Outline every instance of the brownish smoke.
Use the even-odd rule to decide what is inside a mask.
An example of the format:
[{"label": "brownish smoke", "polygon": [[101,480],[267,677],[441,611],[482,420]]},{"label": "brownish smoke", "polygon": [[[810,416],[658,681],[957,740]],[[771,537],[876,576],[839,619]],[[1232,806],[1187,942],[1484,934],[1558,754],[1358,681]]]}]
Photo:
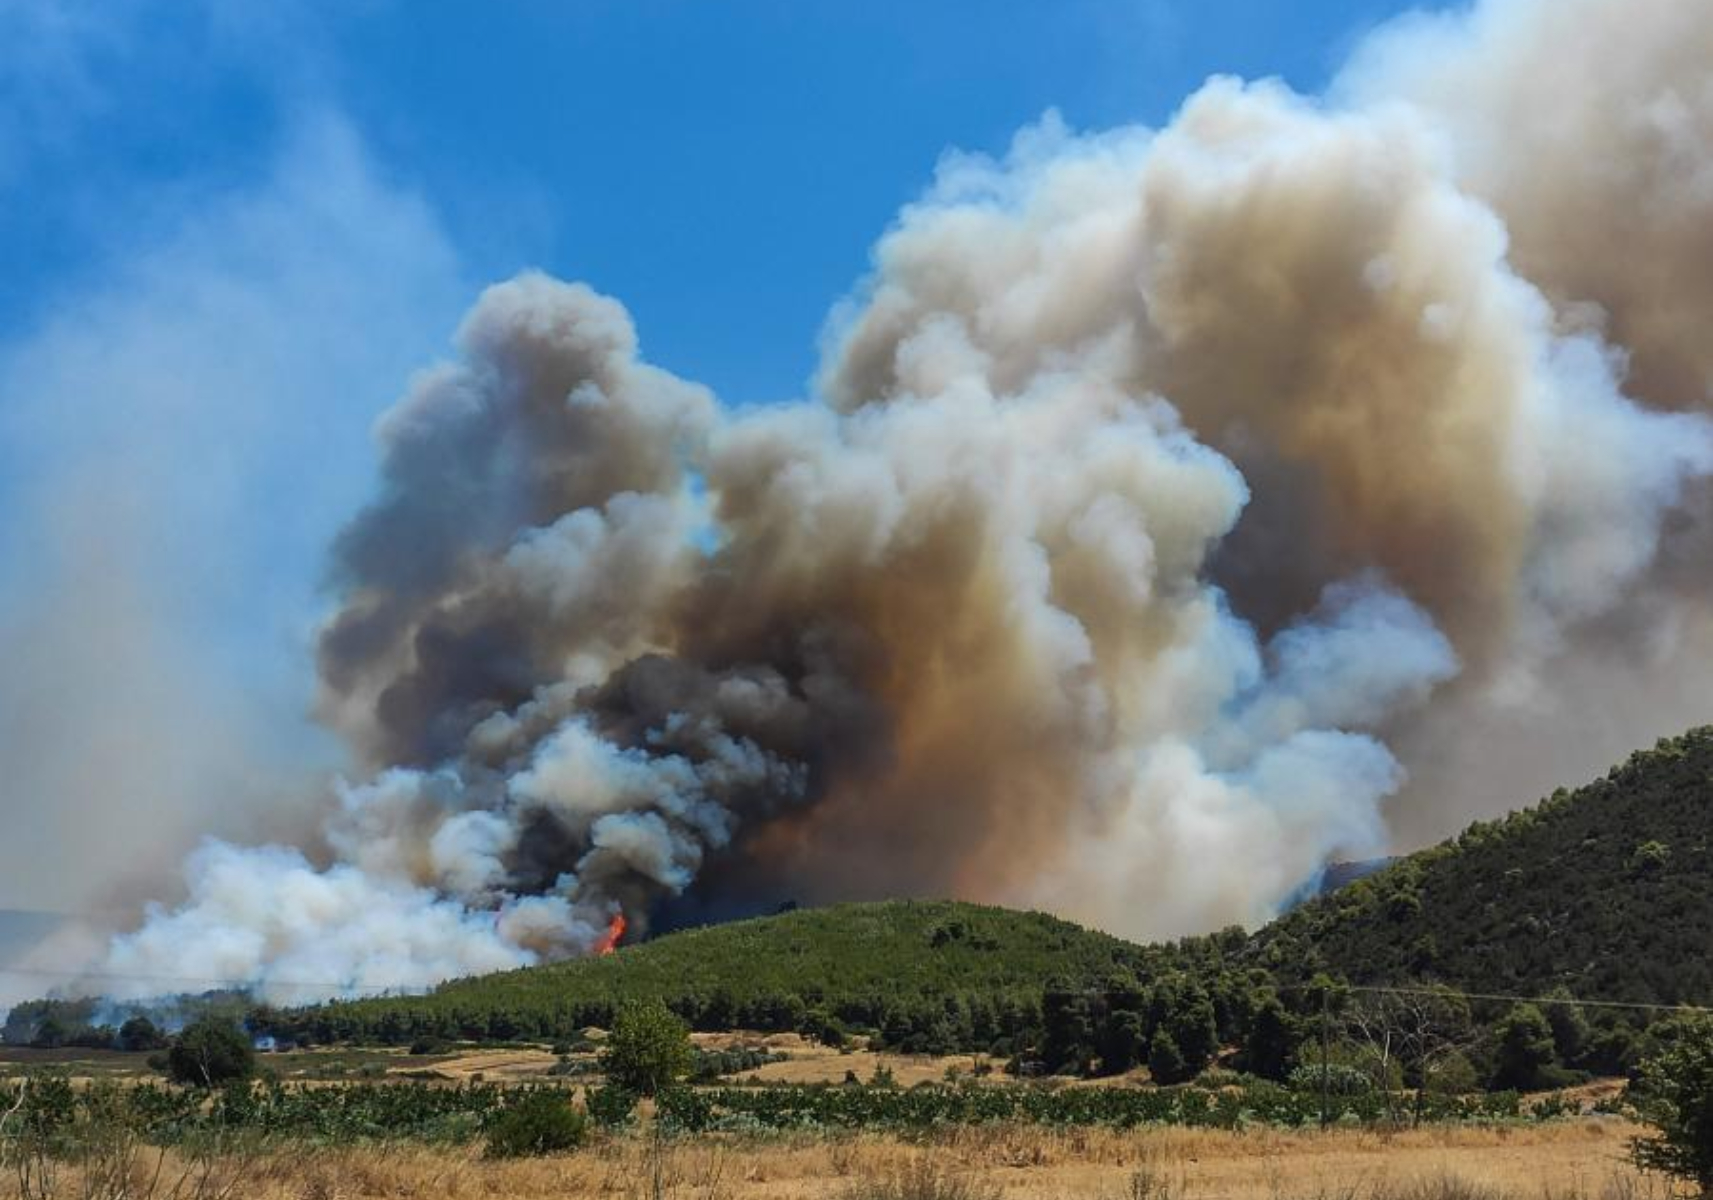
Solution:
[{"label": "brownish smoke", "polygon": [[[638,923],[673,897],[937,895],[1042,905],[1136,936],[1176,934],[1262,919],[1334,855],[1374,854],[1387,844],[1380,805],[1419,770],[1395,821],[1433,833],[1486,800],[1446,794],[1433,765],[1459,760],[1466,789],[1505,781],[1504,805],[1544,782],[1516,750],[1552,755],[1570,682],[1598,676],[1627,698],[1646,694],[1647,669],[1713,643],[1703,563],[1683,551],[1705,530],[1713,454],[1699,329],[1705,286],[1690,269],[1706,202],[1702,68],[1713,61],[1713,9],[1576,0],[1588,29],[1570,31],[1538,0],[1491,0],[1470,17],[1376,41],[1328,102],[1215,79],[1163,130],[1077,136],[1049,117],[1000,161],[956,156],[877,247],[875,272],[832,329],[817,398],[776,408],[733,408],[642,360],[624,308],[587,288],[529,273],[487,291],[462,326],[454,360],[423,375],[382,423],[382,492],[339,541],[340,606],[320,645],[327,711],[380,774],[346,792],[327,834],[340,859],[331,873],[266,852],[267,904],[237,884],[246,852],[214,849],[193,864],[192,902],[115,946],[123,970],[222,922],[267,926],[254,971],[315,978],[301,957],[362,961],[364,938],[325,951],[328,912],[429,913],[462,958],[527,960],[605,947],[615,911]],[[1551,45],[1606,30],[1620,53],[1596,85],[1611,105],[1553,109],[1534,33]],[[1634,702],[1625,719],[1688,721],[1706,686]],[[1604,166],[1568,150],[1567,115],[1610,153]],[[1619,249],[1638,212],[1664,214],[1628,258]],[[1613,163],[1645,165],[1620,185],[1601,174]]]}]

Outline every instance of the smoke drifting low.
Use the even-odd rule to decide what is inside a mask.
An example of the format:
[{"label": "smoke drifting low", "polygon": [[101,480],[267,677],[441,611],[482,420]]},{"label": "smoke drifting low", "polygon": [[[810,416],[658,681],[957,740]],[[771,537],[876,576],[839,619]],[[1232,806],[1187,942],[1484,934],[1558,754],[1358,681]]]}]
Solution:
[{"label": "smoke drifting low", "polygon": [[270,996],[414,983],[590,951],[618,911],[642,928],[664,902],[937,894],[1044,907],[1135,937],[1261,921],[1333,857],[1379,854],[1389,843],[1384,808],[1413,764],[1529,705],[1576,665],[1706,644],[1713,439],[1704,330],[1713,310],[1701,264],[1713,203],[1713,9],[1670,2],[1491,0],[1467,16],[1387,30],[1322,101],[1274,85],[1212,80],[1165,129],[1074,135],[1052,117],[1021,134],[1005,160],[955,156],[878,245],[873,276],[831,326],[814,400],[737,409],[643,359],[626,310],[593,290],[530,273],[487,290],[459,330],[454,360],[424,372],[381,423],[382,487],[335,548],[340,605],[319,645],[326,711],[372,774],[342,789],[325,831],[327,857],[209,843],[189,861],[187,902],[113,941],[103,972],[252,979]]}]

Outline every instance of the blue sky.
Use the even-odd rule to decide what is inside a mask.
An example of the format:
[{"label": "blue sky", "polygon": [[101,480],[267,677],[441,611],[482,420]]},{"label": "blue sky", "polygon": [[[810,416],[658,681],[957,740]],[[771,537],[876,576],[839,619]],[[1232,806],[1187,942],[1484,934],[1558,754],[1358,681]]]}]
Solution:
[{"label": "blue sky", "polygon": [[36,71],[14,64],[4,95],[13,114],[0,222],[9,268],[0,284],[0,320],[9,331],[28,326],[44,294],[71,288],[210,192],[260,180],[308,112],[330,109],[349,121],[390,183],[427,201],[478,279],[537,264],[619,294],[636,313],[653,355],[736,400],[779,399],[799,390],[813,363],[815,332],[828,305],[863,271],[868,246],[948,147],[1000,151],[1020,126],[1057,107],[1075,128],[1162,121],[1207,74],[1279,75],[1303,91],[1320,87],[1360,32],[1404,6],[1384,0],[1326,0],[1297,4],[1240,0],[863,0],[505,0],[499,3],[155,4],[129,0],[3,0],[0,10],[56,7],[102,14]]},{"label": "blue sky", "polygon": [[101,863],[176,856],[198,831],[253,833],[270,797],[305,756],[336,763],[336,752],[305,718],[314,682],[310,653],[324,545],[367,488],[370,424],[416,369],[434,359],[478,287],[530,265],[589,282],[630,306],[650,358],[741,405],[802,394],[827,310],[862,276],[872,244],[949,148],[1001,152],[1018,129],[1055,107],[1074,128],[1162,122],[1207,75],[1280,76],[1302,91],[1320,89],[1362,32],[1404,7],[1381,0],[913,0],[417,0],[0,0],[0,456],[0,825],[0,907],[90,904],[62,878],[70,853]]}]

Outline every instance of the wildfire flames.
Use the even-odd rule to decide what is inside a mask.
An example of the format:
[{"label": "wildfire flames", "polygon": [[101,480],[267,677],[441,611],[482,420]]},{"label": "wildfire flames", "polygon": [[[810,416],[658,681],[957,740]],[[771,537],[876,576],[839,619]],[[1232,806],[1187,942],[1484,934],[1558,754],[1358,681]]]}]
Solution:
[{"label": "wildfire flames", "polygon": [[608,955],[615,951],[626,930],[627,923],[623,913],[619,912],[614,914],[605,933],[594,947],[594,953],[600,955]]}]

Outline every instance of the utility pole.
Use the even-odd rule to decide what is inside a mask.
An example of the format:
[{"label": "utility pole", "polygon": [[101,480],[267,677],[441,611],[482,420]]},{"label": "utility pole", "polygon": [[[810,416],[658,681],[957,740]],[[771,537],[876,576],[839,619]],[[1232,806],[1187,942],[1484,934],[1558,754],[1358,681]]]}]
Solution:
[{"label": "utility pole", "polygon": [[1330,1021],[1329,992],[1323,988],[1321,992],[1321,1040],[1320,1103],[1320,1125],[1324,1130],[1330,1122],[1329,1089],[1329,1057]]}]

